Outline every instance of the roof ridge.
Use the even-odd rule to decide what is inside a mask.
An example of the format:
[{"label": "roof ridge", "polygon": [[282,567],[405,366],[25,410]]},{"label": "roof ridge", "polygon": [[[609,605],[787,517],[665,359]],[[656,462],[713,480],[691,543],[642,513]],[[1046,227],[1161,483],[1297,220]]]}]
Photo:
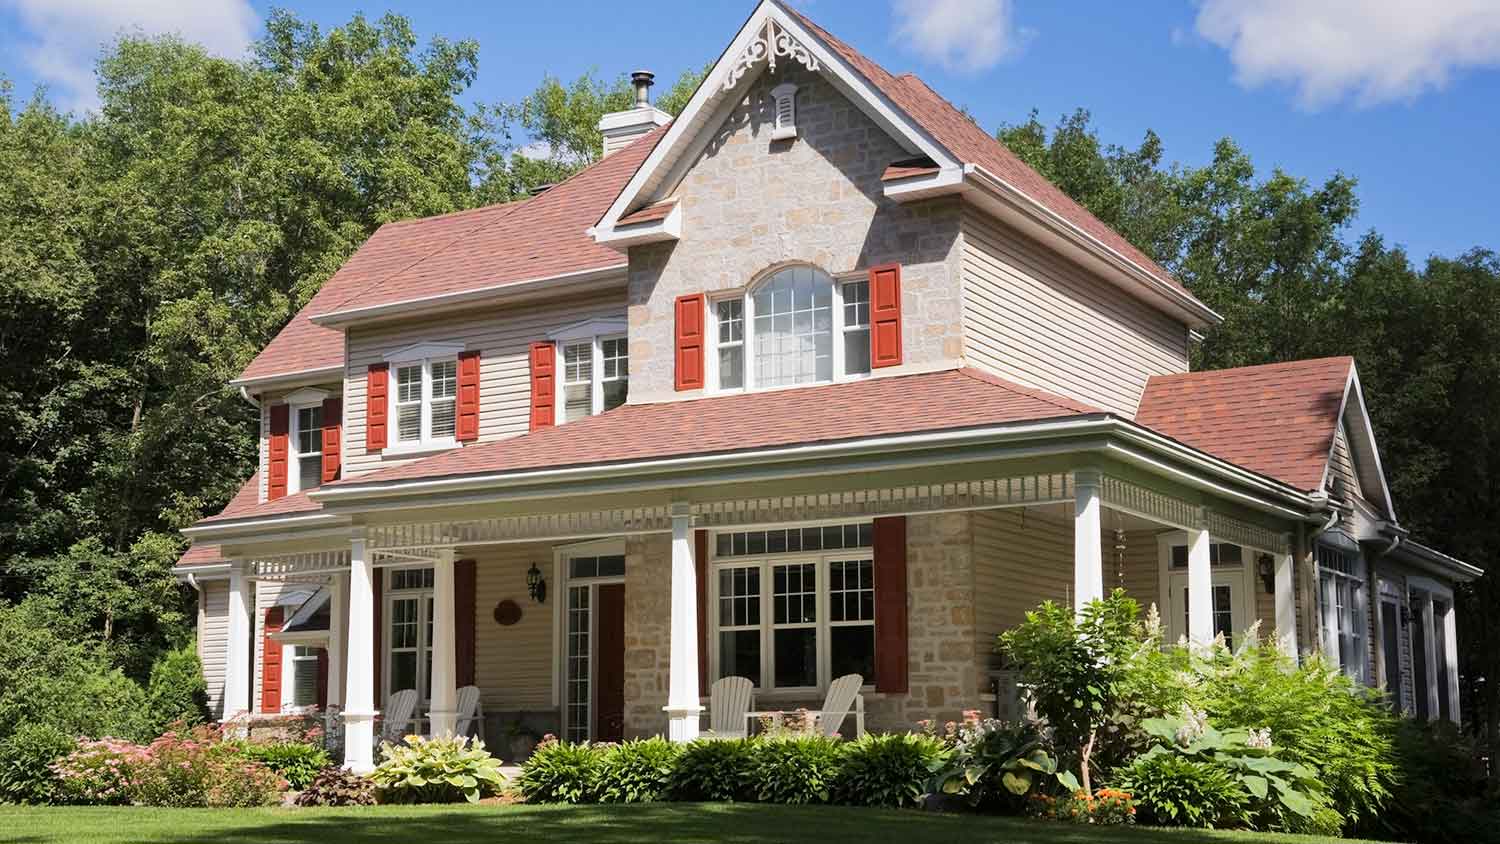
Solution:
[{"label": "roof ridge", "polygon": [[1278,368],[1309,367],[1314,364],[1332,364],[1338,362],[1346,362],[1354,366],[1357,360],[1351,355],[1331,355],[1317,358],[1305,358],[1286,361],[1276,361],[1232,367],[1196,370],[1187,372],[1158,374],[1151,376],[1150,381],[1176,381],[1217,376],[1229,373],[1241,373],[1259,370],[1269,370]]}]

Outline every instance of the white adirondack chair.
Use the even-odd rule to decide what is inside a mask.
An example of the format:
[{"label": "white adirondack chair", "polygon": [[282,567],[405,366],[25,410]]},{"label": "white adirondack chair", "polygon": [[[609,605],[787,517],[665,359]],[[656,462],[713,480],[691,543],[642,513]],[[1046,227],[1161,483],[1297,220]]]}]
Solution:
[{"label": "white adirondack chair", "polygon": [[472,733],[476,737],[482,740],[484,736],[484,716],[480,699],[480,689],[476,686],[470,685],[457,689],[457,718],[456,731],[458,736],[468,736]]},{"label": "white adirondack chair", "polygon": [[821,709],[808,714],[816,717],[818,729],[826,736],[835,735],[848,715],[852,712],[855,716],[856,727],[855,738],[861,737],[864,733],[864,712],[863,697],[858,692],[865,682],[860,674],[848,674],[835,679],[830,685]]},{"label": "white adirondack chair", "polygon": [[399,690],[392,694],[386,707],[381,735],[386,740],[398,742],[406,735],[416,732],[417,720],[414,716],[417,702],[417,692],[413,689]]},{"label": "white adirondack chair", "polygon": [[747,715],[750,710],[754,684],[748,678],[737,676],[726,676],[711,685],[709,709],[711,738],[744,738],[747,734]]}]

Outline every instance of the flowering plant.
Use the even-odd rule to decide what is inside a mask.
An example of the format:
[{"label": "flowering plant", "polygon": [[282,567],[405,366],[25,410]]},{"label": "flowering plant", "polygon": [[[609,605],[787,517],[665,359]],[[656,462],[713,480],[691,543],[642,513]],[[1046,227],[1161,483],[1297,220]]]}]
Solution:
[{"label": "flowering plant", "polygon": [[1131,793],[1119,789],[1101,788],[1091,796],[1081,789],[1056,797],[1038,793],[1029,797],[1029,809],[1040,817],[1094,825],[1121,825],[1134,823],[1136,810]]},{"label": "flowering plant", "polygon": [[1035,787],[1054,781],[1070,789],[1078,788],[1077,779],[1068,771],[1059,771],[1055,757],[1049,751],[1046,737],[1035,722],[1011,723],[982,718],[977,710],[964,711],[962,723],[948,721],[940,735],[931,721],[918,722],[925,733],[943,739],[953,750],[947,761],[934,771],[933,792],[965,797],[972,806],[1023,797]]},{"label": "flowering plant", "polygon": [[221,731],[213,727],[198,727],[187,731],[169,730],[146,746],[114,739],[91,740],[81,739],[72,753],[55,763],[53,769],[69,802],[118,805],[130,803],[153,806],[239,807],[274,804],[288,783],[265,766],[245,758],[236,742],[225,741]]}]

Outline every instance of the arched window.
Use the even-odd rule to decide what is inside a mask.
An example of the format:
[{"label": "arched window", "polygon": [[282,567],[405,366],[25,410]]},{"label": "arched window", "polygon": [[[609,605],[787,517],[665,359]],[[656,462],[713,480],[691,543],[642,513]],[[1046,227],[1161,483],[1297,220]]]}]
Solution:
[{"label": "arched window", "polygon": [[868,281],[864,279],[838,282],[816,266],[799,265],[782,268],[749,289],[745,295],[712,301],[710,323],[714,329],[716,385],[719,389],[760,388],[826,382],[870,373]]}]

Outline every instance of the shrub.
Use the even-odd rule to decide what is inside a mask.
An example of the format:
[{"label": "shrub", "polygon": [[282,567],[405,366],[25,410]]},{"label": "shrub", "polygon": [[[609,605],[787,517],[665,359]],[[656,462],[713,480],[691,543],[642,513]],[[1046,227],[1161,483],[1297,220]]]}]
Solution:
[{"label": "shrub", "polygon": [[562,741],[547,735],[522,766],[518,784],[525,801],[535,803],[587,803],[595,800],[595,785],[602,749],[586,743],[572,743]]},{"label": "shrub", "polygon": [[1094,825],[1122,825],[1134,823],[1136,811],[1133,797],[1129,792],[1104,787],[1091,796],[1081,790],[1054,797],[1038,792],[1031,795],[1029,805],[1034,814],[1042,818]]},{"label": "shrub", "polygon": [[830,801],[842,762],[842,747],[837,740],[820,736],[763,740],[756,743],[754,777],[757,799],[766,802],[794,804],[825,803]]},{"label": "shrub", "polygon": [[1248,825],[1250,796],[1238,780],[1222,767],[1172,754],[1141,756],[1116,776],[1115,783],[1121,790],[1131,793],[1140,809],[1142,822],[1160,825],[1209,828],[1220,827],[1240,827]]},{"label": "shrub", "polygon": [[[946,739],[953,749],[945,762],[934,769],[932,791],[964,798],[972,806],[1013,807],[1034,788],[1047,786],[1054,780],[1070,791],[1077,790],[1080,785],[1070,772],[1060,772],[1039,726],[1031,722],[1011,724],[993,719],[980,719],[976,711],[967,711],[962,725],[950,723]],[[923,727],[931,730],[930,722]]]},{"label": "shrub", "polygon": [[319,772],[296,798],[296,806],[358,806],[375,805],[375,784],[368,778],[351,773],[337,766],[328,766]]},{"label": "shrub", "polygon": [[921,734],[898,734],[880,735],[868,734],[844,748],[843,766],[838,778],[836,793],[840,802],[875,806],[900,807],[919,804],[927,791],[932,772],[945,764],[952,752],[939,738]]},{"label": "shrub", "polygon": [[755,742],[749,739],[700,739],[685,746],[679,754],[672,777],[671,792],[674,799],[694,801],[717,801],[734,802],[754,799]]},{"label": "shrub", "polygon": [[222,741],[217,730],[201,727],[187,733],[170,731],[146,746],[115,740],[79,740],[76,750],[53,765],[67,802],[116,805],[130,803],[152,806],[187,807],[239,807],[275,804],[288,783],[268,768],[244,757],[235,743]]},{"label": "shrub", "polygon": [[194,642],[163,654],[152,667],[146,694],[153,732],[165,731],[175,724],[191,726],[207,722],[209,718],[207,688]]},{"label": "shrub", "polygon": [[288,781],[292,789],[299,790],[305,788],[330,762],[328,754],[322,748],[303,742],[274,742],[270,743],[247,743],[243,748],[242,752],[246,758],[261,763]]},{"label": "shrub", "polygon": [[1376,818],[1366,821],[1358,828],[1361,835],[1434,844],[1478,844],[1482,842],[1500,842],[1500,804],[1489,791],[1484,769],[1472,741],[1448,721],[1424,722],[1403,719],[1394,738],[1401,776],[1385,809]]},{"label": "shrub", "polygon": [[471,803],[500,790],[504,781],[499,760],[489,754],[482,740],[463,737],[426,738],[411,734],[401,744],[381,743],[383,759],[370,776],[385,802],[414,803],[450,803],[465,800]]},{"label": "shrub", "polygon": [[666,798],[670,792],[672,776],[680,751],[677,745],[663,738],[655,737],[629,741],[610,747],[603,752],[598,762],[596,772],[596,799],[604,803],[626,803],[657,802]]},{"label": "shrub", "polygon": [[61,785],[52,768],[53,763],[68,754],[75,746],[74,740],[57,728],[43,724],[26,724],[0,743],[0,803],[20,803],[43,804],[59,801],[61,794]]},{"label": "shrub", "polygon": [[1045,718],[1053,732],[1056,749],[1078,765],[1084,791],[1091,794],[1091,759],[1099,734],[1119,706],[1130,661],[1141,646],[1137,603],[1118,588],[1108,598],[1089,602],[1080,613],[1049,601],[1027,614],[1023,623],[1000,635],[1000,648],[1016,665],[1032,693],[1038,713]]}]

